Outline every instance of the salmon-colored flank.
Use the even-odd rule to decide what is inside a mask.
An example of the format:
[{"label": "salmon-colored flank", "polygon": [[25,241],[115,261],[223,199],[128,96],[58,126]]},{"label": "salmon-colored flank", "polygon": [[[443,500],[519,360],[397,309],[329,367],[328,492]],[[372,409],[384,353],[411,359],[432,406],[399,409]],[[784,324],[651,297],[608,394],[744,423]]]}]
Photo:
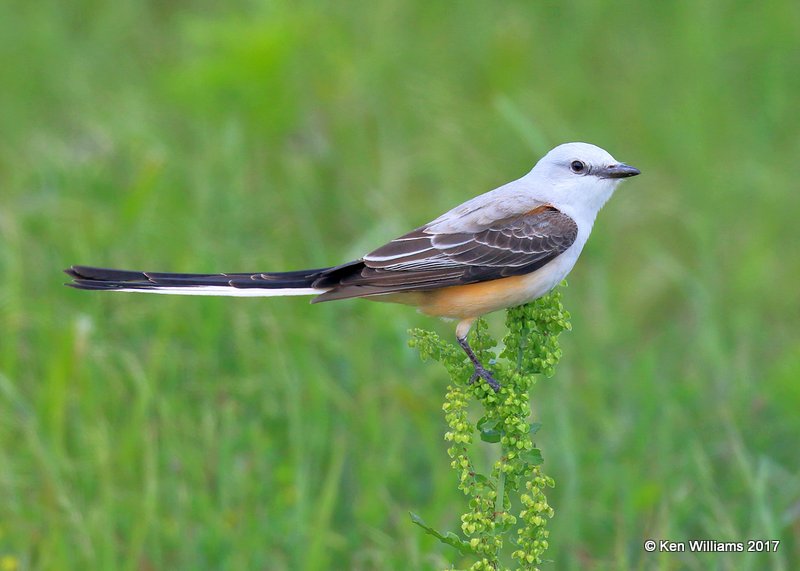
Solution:
[{"label": "salmon-colored flank", "polygon": [[527,276],[515,276],[466,285],[453,286],[429,291],[400,293],[372,298],[378,301],[388,301],[417,306],[423,313],[434,316],[464,319],[481,315],[507,307],[523,303],[529,299],[530,286]]}]

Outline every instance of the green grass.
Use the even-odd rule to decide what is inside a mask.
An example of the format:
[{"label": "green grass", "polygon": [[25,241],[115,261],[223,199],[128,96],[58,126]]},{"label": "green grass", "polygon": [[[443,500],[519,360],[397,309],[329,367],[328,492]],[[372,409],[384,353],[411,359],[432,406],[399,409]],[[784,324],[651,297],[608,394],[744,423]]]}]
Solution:
[{"label": "green grass", "polygon": [[[0,3],[0,486],[0,565],[22,569],[444,569],[455,556],[409,523],[411,509],[439,528],[455,528],[463,499],[448,468],[441,406],[447,375],[408,350],[406,329],[420,325],[450,336],[451,327],[403,307],[352,301],[311,306],[303,299],[211,299],[87,294],[62,287],[61,268],[77,263],[171,271],[248,271],[292,269],[347,261],[472,196],[523,174],[549,146],[572,139],[595,142],[645,173],[622,187],[604,211],[564,293],[575,331],[562,337],[564,357],[555,378],[539,383],[533,395],[546,471],[554,477],[551,570],[792,570],[800,560],[800,376],[797,158],[800,154],[797,103],[800,98],[800,9],[796,1],[748,2],[412,2],[365,5],[265,2],[110,3],[45,1]],[[776,554],[644,554],[642,542],[648,538],[781,539]]]}]

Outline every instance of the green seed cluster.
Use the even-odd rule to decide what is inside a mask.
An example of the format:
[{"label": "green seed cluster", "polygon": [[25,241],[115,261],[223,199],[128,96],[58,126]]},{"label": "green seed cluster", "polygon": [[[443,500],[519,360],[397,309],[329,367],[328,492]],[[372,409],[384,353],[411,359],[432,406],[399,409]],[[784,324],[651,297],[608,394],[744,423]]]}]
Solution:
[{"label": "green seed cluster", "polygon": [[548,547],[549,530],[545,529],[547,518],[552,518],[555,512],[549,505],[543,491],[545,487],[554,487],[555,483],[553,479],[542,474],[541,467],[536,465],[533,470],[532,479],[527,481],[525,485],[527,493],[521,494],[520,498],[523,508],[519,515],[524,524],[517,532],[518,536],[517,541],[518,549],[512,553],[512,557],[518,560],[523,569],[537,569],[536,565],[542,562],[542,556]]},{"label": "green seed cluster", "polygon": [[461,532],[468,538],[471,551],[477,554],[493,556],[502,548],[502,539],[494,535],[495,521],[494,511],[496,496],[495,484],[482,475],[477,473],[469,456],[469,445],[473,443],[474,428],[467,420],[468,396],[461,386],[450,385],[444,406],[445,417],[450,429],[445,435],[445,440],[454,443],[447,449],[451,460],[451,466],[459,475],[459,489],[469,498],[468,509],[461,517]]},{"label": "green seed cluster", "polygon": [[[412,329],[410,345],[417,349],[424,360],[433,359],[443,363],[451,377],[443,407],[448,429],[445,435],[452,467],[458,476],[458,487],[468,498],[468,508],[461,517],[463,539],[452,533],[442,534],[427,526],[416,516],[416,523],[444,542],[478,558],[469,569],[473,571],[508,569],[502,564],[504,543],[512,545],[511,556],[519,570],[536,571],[548,546],[547,520],[554,515],[544,493],[544,488],[555,486],[552,478],[544,475],[541,467],[542,457],[532,438],[540,426],[529,421],[531,410],[529,393],[538,375],[551,376],[561,355],[558,340],[560,332],[570,329],[569,315],[563,307],[560,292],[554,292],[529,304],[508,310],[506,320],[508,332],[503,340],[503,348],[498,359],[494,350],[498,343],[490,336],[486,322],[478,319],[473,329],[470,343],[474,351],[503,386],[497,394],[484,382],[467,384],[473,369],[460,349],[428,331]],[[482,441],[500,444],[500,453],[488,476],[476,471],[474,442],[476,432]],[[475,426],[470,420],[470,405],[478,401],[483,407],[483,416]],[[512,493],[520,507],[518,511],[512,508]]]},{"label": "green seed cluster", "polygon": [[506,318],[506,327],[510,330],[504,340],[505,348],[501,356],[514,362],[516,370],[524,376],[539,374],[549,377],[553,375],[555,366],[560,359],[562,354],[557,338],[561,332],[571,330],[570,316],[561,303],[561,293],[556,291],[529,304],[509,309]]}]

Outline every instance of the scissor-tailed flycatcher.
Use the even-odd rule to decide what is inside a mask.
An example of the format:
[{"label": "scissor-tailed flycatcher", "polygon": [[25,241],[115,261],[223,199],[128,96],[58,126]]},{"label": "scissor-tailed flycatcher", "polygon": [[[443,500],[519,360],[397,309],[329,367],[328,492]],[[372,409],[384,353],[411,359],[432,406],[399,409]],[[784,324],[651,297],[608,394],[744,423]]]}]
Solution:
[{"label": "scissor-tailed flycatcher", "polygon": [[418,306],[424,314],[459,319],[456,329],[457,340],[475,367],[471,382],[480,377],[497,391],[499,384],[473,354],[466,337],[473,322],[483,314],[529,302],[547,293],[568,275],[588,238],[597,214],[623,179],[640,174],[638,169],[619,162],[600,147],[584,143],[567,143],[550,150],[524,177],[471,199],[430,222],[390,242],[355,261],[332,267],[288,272],[213,274],[181,274],[131,271],[74,266],[64,271],[75,279],[70,285],[80,289],[194,295],[263,296],[317,295],[311,303],[359,297]]}]

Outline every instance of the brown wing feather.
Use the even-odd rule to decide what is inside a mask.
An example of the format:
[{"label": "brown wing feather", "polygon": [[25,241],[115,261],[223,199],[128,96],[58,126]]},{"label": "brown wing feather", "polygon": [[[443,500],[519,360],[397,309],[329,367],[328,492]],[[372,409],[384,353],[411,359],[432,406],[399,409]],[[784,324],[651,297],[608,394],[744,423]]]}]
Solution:
[{"label": "brown wing feather", "polygon": [[578,226],[573,219],[551,206],[546,205],[526,213],[496,221],[474,233],[433,234],[427,232],[427,227],[421,227],[373,251],[361,260],[326,272],[313,286],[333,288],[316,298],[314,302],[413,290],[425,290],[473,283],[530,273],[549,262],[569,248],[577,237]]}]

